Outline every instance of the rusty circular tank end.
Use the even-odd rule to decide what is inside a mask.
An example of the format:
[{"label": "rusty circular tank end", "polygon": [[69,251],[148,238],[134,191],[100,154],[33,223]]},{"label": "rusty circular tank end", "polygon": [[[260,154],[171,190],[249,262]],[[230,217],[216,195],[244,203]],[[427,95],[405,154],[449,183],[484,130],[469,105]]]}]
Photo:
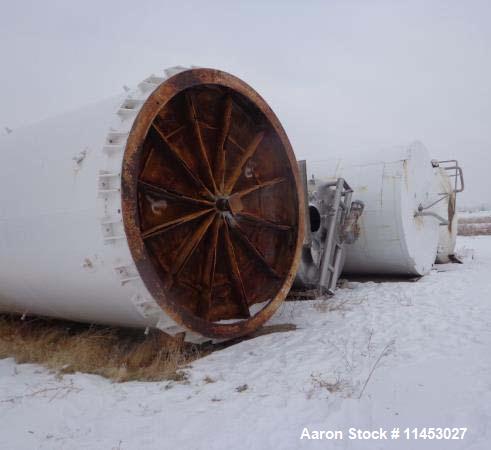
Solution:
[{"label": "rusty circular tank end", "polygon": [[270,318],[287,295],[298,267],[303,239],[303,195],[295,157],[287,136],[276,116],[263,99],[247,84],[228,73],[211,69],[192,69],[177,74],[163,82],[150,96],[141,109],[130,132],[124,155],[122,173],[122,211],[127,240],[138,271],[147,289],[165,313],[187,329],[211,338],[234,338],[252,332]]}]

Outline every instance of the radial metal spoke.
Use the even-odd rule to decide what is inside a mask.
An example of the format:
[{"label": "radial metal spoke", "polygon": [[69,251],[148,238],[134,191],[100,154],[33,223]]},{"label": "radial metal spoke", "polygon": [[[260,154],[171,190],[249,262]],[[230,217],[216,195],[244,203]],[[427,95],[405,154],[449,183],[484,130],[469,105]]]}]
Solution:
[{"label": "radial metal spoke", "polygon": [[237,237],[245,246],[250,252],[264,267],[273,277],[277,278],[281,278],[277,272],[271,267],[262,254],[257,248],[249,239],[239,225],[234,219],[231,219],[229,223],[232,231]]},{"label": "radial metal spoke", "polygon": [[210,229],[211,236],[211,240],[206,257],[203,272],[204,287],[202,292],[203,296],[203,299],[199,306],[199,316],[206,319],[211,308],[212,295],[216,266],[216,262],[218,239],[219,232],[223,222],[221,216],[217,214]]},{"label": "radial metal spoke", "polygon": [[183,168],[191,179],[193,180],[195,184],[202,188],[206,196],[210,198],[214,197],[213,193],[209,190],[203,182],[196,176],[194,174],[192,170],[181,156],[179,152],[176,148],[167,138],[161,130],[153,123],[152,125],[153,129],[157,132],[160,137]]},{"label": "radial metal spoke", "polygon": [[256,134],[247,148],[245,152],[241,157],[238,162],[233,168],[229,179],[225,184],[225,188],[224,190],[226,194],[230,194],[234,187],[242,172],[242,170],[247,161],[253,156],[257,149],[264,136],[264,132],[262,130]]},{"label": "radial metal spoke", "polygon": [[179,247],[176,251],[176,258],[174,262],[174,266],[171,270],[173,275],[178,276],[182,270],[189,259],[192,255],[203,238],[203,237],[213,221],[216,214],[211,214],[201,222],[198,227],[190,236],[185,238]]},{"label": "radial metal spoke", "polygon": [[246,150],[243,146],[238,143],[233,137],[229,135],[228,140],[235,146],[241,150],[241,152],[245,152]]},{"label": "radial metal spoke", "polygon": [[238,304],[241,310],[245,315],[246,317],[250,317],[250,313],[249,308],[247,297],[240,272],[237,261],[234,248],[230,237],[229,228],[227,223],[225,223],[224,230],[224,237],[225,245],[227,253],[230,263],[231,273],[234,284],[239,294],[239,300]]},{"label": "radial metal spoke", "polygon": [[217,150],[215,175],[217,184],[218,184],[220,192],[223,192],[224,188],[225,160],[225,151],[224,146],[229,134],[231,122],[232,110],[233,104],[231,95],[226,96],[225,103],[222,128],[219,141]]},{"label": "radial metal spoke", "polygon": [[242,212],[238,212],[236,216],[245,220],[256,224],[257,225],[266,227],[274,229],[281,231],[292,231],[292,226],[280,224],[272,221],[267,220],[250,213]]},{"label": "radial metal spoke", "polygon": [[157,197],[161,197],[173,200],[181,201],[194,204],[203,206],[208,208],[214,206],[214,202],[209,201],[205,200],[192,198],[175,192],[170,191],[160,186],[141,180],[138,181],[140,186],[146,190],[150,191],[156,195]]},{"label": "radial metal spoke", "polygon": [[185,129],[186,127],[186,125],[182,125],[180,126],[171,132],[166,135],[166,138],[169,139],[173,136],[179,133]]},{"label": "radial metal spoke", "polygon": [[219,127],[214,126],[200,119],[197,119],[198,124],[202,127],[210,130],[219,131]]},{"label": "radial metal spoke", "polygon": [[142,232],[142,238],[145,239],[152,237],[167,231],[170,229],[183,224],[189,222],[198,218],[213,211],[213,207],[208,209],[202,210],[191,213],[158,225],[153,227],[146,231]]},{"label": "radial metal spoke", "polygon": [[188,108],[189,119],[190,119],[193,125],[202,159],[205,163],[205,167],[208,178],[211,183],[215,193],[217,193],[217,187],[213,175],[207,152],[203,140],[200,128],[198,121],[196,109],[194,99],[194,95],[191,93],[186,93],[186,100]]},{"label": "radial metal spoke", "polygon": [[234,193],[231,197],[235,196],[240,197],[240,198],[250,194],[255,191],[275,185],[280,183],[286,181],[286,179],[282,177],[280,177],[269,181],[260,183],[251,187],[245,189]]}]

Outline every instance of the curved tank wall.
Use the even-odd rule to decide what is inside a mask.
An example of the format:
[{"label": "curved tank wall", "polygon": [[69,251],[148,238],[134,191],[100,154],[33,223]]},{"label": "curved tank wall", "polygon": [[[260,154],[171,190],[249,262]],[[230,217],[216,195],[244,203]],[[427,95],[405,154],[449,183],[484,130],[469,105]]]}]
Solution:
[{"label": "curved tank wall", "polygon": [[102,172],[120,172],[117,162],[103,148],[112,121],[118,121],[117,112],[125,97],[120,96],[16,130],[0,141],[0,156],[2,196],[0,215],[0,310],[32,314],[49,315],[69,319],[120,325],[140,326],[155,325],[159,315],[150,318],[140,312],[132,298],[134,294],[131,286],[119,282],[123,277],[117,277],[115,268],[127,265],[131,258],[123,242],[104,241],[104,221],[117,214],[120,207],[115,200],[111,211],[104,211],[107,200],[99,190],[99,178]]}]

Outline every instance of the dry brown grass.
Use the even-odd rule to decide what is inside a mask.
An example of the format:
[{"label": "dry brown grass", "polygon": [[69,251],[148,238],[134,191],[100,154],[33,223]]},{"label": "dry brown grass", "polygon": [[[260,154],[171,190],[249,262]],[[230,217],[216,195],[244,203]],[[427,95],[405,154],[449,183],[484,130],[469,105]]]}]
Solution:
[{"label": "dry brown grass", "polygon": [[461,218],[459,219],[458,230],[458,235],[468,236],[487,235],[491,235],[491,217],[473,217]]},{"label": "dry brown grass", "polygon": [[339,376],[330,380],[328,379],[324,379],[320,374],[316,374],[312,373],[311,378],[312,385],[316,388],[326,389],[330,394],[340,391],[346,387],[347,383],[340,380]]},{"label": "dry brown grass", "polygon": [[479,216],[471,217],[473,216],[469,217],[459,217],[459,224],[467,224],[486,223],[491,223],[491,216]]},{"label": "dry brown grass", "polygon": [[491,235],[491,224],[485,224],[482,226],[475,226],[478,224],[464,224],[459,226],[458,231],[458,235],[465,236]]},{"label": "dry brown grass", "polygon": [[345,311],[346,309],[347,303],[349,299],[340,300],[334,297],[332,298],[327,298],[321,299],[313,304],[313,306],[317,311],[321,313],[325,313],[337,311]]},{"label": "dry brown grass", "polygon": [[118,382],[135,380],[146,381],[157,381],[164,380],[185,381],[187,375],[183,370],[188,363],[204,355],[194,346],[183,343],[182,339],[171,338],[162,333],[153,331],[146,335],[140,330],[133,330],[110,327],[91,326],[69,322],[39,318],[22,320],[18,316],[0,315],[0,358],[12,357],[19,363],[38,363],[61,374],[80,372],[100,375]]}]

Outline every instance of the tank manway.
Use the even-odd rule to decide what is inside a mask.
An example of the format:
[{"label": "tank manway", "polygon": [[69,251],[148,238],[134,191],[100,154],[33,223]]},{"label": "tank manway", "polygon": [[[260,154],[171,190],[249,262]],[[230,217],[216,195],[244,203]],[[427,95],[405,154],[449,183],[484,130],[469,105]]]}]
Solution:
[{"label": "tank manway", "polygon": [[286,296],[298,268],[303,239],[303,194],[294,153],[280,122],[264,100],[243,81],[219,70],[172,68],[161,77],[151,75],[132,92],[16,131],[1,138],[0,152],[2,200],[0,208],[0,310],[58,317],[73,320],[138,327],[156,327],[171,334],[186,331],[188,337],[232,338],[252,332],[271,317]]}]

